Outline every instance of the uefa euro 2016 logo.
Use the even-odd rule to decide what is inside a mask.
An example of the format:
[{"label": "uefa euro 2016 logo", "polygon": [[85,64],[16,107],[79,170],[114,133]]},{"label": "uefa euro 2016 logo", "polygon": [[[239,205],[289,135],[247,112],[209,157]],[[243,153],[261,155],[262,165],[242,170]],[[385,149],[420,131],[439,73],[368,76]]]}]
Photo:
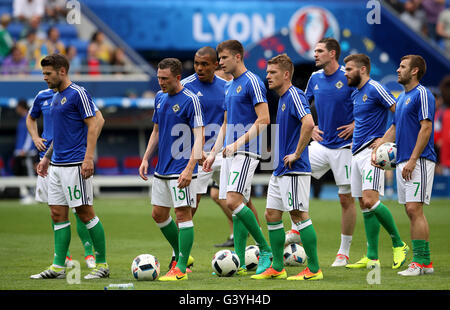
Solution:
[{"label": "uefa euro 2016 logo", "polygon": [[339,41],[340,32],[338,23],[332,13],[325,9],[320,7],[308,6],[309,7],[304,7],[296,11],[292,16],[289,23],[290,35],[290,40],[295,50],[302,56],[308,59],[314,59],[314,48],[318,41],[325,37],[332,37]]}]

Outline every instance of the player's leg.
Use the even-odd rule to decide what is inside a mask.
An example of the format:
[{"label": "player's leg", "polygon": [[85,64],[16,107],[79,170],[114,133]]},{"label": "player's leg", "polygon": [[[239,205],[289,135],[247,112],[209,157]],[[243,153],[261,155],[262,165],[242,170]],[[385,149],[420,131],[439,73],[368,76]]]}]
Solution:
[{"label": "player's leg", "polygon": [[93,206],[93,177],[84,179],[81,173],[81,164],[80,166],[70,167],[61,167],[61,183],[69,208],[76,208],[76,212],[81,221],[85,226],[89,234],[96,253],[95,259],[96,261],[96,266],[89,274],[84,277],[86,279],[93,279],[109,277],[109,267],[106,260],[106,239],[103,225],[99,218],[95,213]]},{"label": "player's leg", "polygon": [[88,230],[87,230],[86,226],[81,220],[77,213],[75,208],[72,208],[73,212],[75,216],[77,224],[77,233],[81,241],[82,245],[84,249],[84,254],[85,260],[87,267],[91,269],[96,267],[95,266],[95,259],[93,249],[93,243],[90,235]]},{"label": "player's leg", "polygon": [[289,277],[288,280],[319,280],[324,278],[319,264],[317,248],[317,236],[311,219],[309,215],[309,202],[310,194],[311,176],[290,176],[289,186],[283,186],[288,188],[287,195],[287,202],[291,209],[290,214],[292,220],[296,223],[302,242],[306,254],[308,258],[308,266],[296,276]]},{"label": "player's leg", "polygon": [[341,207],[341,241],[339,249],[337,253],[336,259],[331,266],[345,266],[348,262],[351,242],[356,223],[356,214],[355,201],[351,194],[351,163],[352,155],[350,149],[345,148],[343,149],[328,149],[327,153],[328,157],[328,161],[334,176],[335,181],[338,188],[338,194]]},{"label": "player's leg", "polygon": [[412,243],[413,255],[412,262],[405,271],[399,272],[400,275],[407,276],[415,276],[427,273],[431,273],[434,271],[430,257],[429,238],[429,225],[423,210],[423,206],[430,203],[431,190],[434,177],[434,171],[435,163],[421,158],[416,165],[416,167],[412,174],[411,180],[405,181],[401,176],[401,171],[406,163],[400,164],[397,169],[397,180],[399,184],[398,188],[399,194],[399,203],[401,198],[404,199],[400,202],[405,205],[405,210],[410,221],[410,231]]},{"label": "player's leg", "polygon": [[[227,206],[233,213],[234,219],[233,223],[235,243],[235,250],[240,259],[245,256],[245,246],[247,235],[242,234],[246,229],[258,244],[260,248],[260,259],[256,273],[261,273],[270,266],[271,250],[262,232],[258,222],[253,212],[244,203],[244,199],[248,202],[250,195],[251,181],[259,161],[249,156],[237,155],[232,160],[227,188]],[[242,250],[243,243],[244,245]]]},{"label": "player's leg", "polygon": [[265,216],[267,224],[270,243],[273,256],[272,265],[263,272],[252,276],[251,279],[263,279],[286,278],[287,274],[284,268],[284,246],[285,238],[284,227],[282,219],[283,211],[290,211],[284,208],[283,204],[282,195],[280,191],[280,187],[281,177],[277,177],[272,175],[269,183],[267,197]]},{"label": "player's leg", "polygon": [[363,215],[363,219],[367,244],[367,251],[365,256],[355,263],[346,265],[347,268],[366,268],[374,265],[375,264],[379,264],[378,257],[378,242],[379,238],[380,224],[376,216],[367,208],[363,202],[363,180],[366,176],[364,169],[365,158],[362,157],[360,153],[352,157],[351,174],[351,189],[352,197],[357,197],[359,200],[359,204]]},{"label": "player's leg", "polygon": [[[173,206],[175,207],[176,220],[178,224],[178,251],[179,253],[176,265],[164,276],[159,279],[161,281],[171,281],[186,280],[188,279],[187,272],[187,266],[194,239],[194,227],[192,219],[192,213],[191,208],[196,206],[196,185],[192,181],[189,186],[182,188],[178,188],[178,180],[169,180],[166,184],[168,185]],[[168,207],[164,216],[168,218],[169,216]]]},{"label": "player's leg", "polygon": [[48,182],[48,200],[53,227],[54,239],[54,257],[52,265],[41,273],[33,275],[29,278],[36,279],[65,278],[65,261],[71,238],[71,233],[70,222],[68,216],[69,209],[67,203],[61,184],[60,173],[60,167],[52,167],[49,169]]},{"label": "player's leg", "polygon": [[152,217],[164,236],[171,246],[173,250],[174,259],[171,260],[169,268],[170,269],[174,266],[173,261],[178,261],[179,255],[178,225],[170,215],[170,211],[173,204],[169,187],[169,180],[165,180],[155,177],[153,179],[153,185],[151,191]]}]

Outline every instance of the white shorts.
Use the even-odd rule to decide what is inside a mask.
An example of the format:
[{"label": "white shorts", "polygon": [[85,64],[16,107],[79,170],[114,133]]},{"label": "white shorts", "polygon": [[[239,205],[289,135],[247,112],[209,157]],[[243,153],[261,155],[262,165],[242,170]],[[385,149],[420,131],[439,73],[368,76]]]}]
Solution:
[{"label": "white shorts", "polygon": [[351,185],[350,176],[350,172],[352,157],[351,149],[347,148],[333,149],[327,148],[316,141],[312,141],[308,148],[312,174],[315,179],[319,179],[330,169],[332,170],[336,185]]},{"label": "white shorts", "polygon": [[196,190],[197,194],[203,194],[207,193],[208,186],[210,185],[211,181],[212,180],[218,184],[220,184],[220,172],[222,165],[222,160],[223,158],[221,153],[219,153],[216,157],[214,162],[211,168],[212,170],[211,172],[207,172],[203,171],[202,167],[200,165],[198,168],[197,182],[196,183],[197,188]]},{"label": "white shorts", "polygon": [[222,160],[222,167],[220,173],[219,195],[219,199],[226,199],[227,192],[237,192],[243,195],[245,202],[249,202],[251,191],[251,185],[254,174],[259,162],[259,160],[252,156],[243,154],[237,154],[232,157],[227,157]]},{"label": "white shorts", "polygon": [[[48,184],[49,178],[48,176],[44,178],[45,177],[38,176],[37,179],[35,191],[35,200],[42,203],[47,203],[48,201]],[[51,169],[51,166],[48,168]]]},{"label": "white shorts", "polygon": [[402,176],[402,171],[407,162],[399,163],[396,168],[396,174],[398,197],[398,202],[401,204],[405,204],[408,202],[421,202],[429,205],[431,197],[433,182],[434,179],[435,163],[424,158],[420,158],[416,163],[416,166],[412,173],[412,177],[410,181],[405,181]]},{"label": "white shorts", "polygon": [[385,175],[384,170],[376,167],[371,164],[371,159],[372,149],[366,146],[366,148],[352,157],[351,174],[351,192],[353,197],[362,197],[363,191],[368,190],[372,190],[377,191],[380,195],[384,196],[384,179]]},{"label": "white shorts", "polygon": [[290,211],[297,210],[305,212],[308,212],[309,208],[310,189],[311,177],[310,175],[292,175],[276,176],[272,175],[269,182],[266,205],[266,209],[273,209],[290,212]]},{"label": "white shorts", "polygon": [[192,179],[190,185],[184,188],[178,188],[178,179],[162,179],[157,177],[153,177],[153,181],[151,195],[151,204],[164,207],[175,207],[173,208],[191,206],[189,207],[196,208],[196,179]]},{"label": "white shorts", "polygon": [[81,174],[81,165],[75,166],[50,166],[49,175],[45,178],[49,178],[48,183],[48,205],[56,205],[67,206],[71,208],[86,205],[93,205],[93,177],[86,179],[83,178]]}]

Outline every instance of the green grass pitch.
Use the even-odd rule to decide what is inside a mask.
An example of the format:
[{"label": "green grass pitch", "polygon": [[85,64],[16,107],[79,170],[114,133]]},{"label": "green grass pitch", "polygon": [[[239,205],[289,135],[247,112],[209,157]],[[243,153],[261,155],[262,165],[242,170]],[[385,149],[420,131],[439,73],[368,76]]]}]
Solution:
[{"label": "green grass pitch", "polygon": [[[43,270],[51,264],[53,253],[53,238],[48,207],[41,205],[20,205],[17,201],[7,200],[0,201],[0,290],[101,290],[110,283],[126,283],[133,282],[136,290],[417,290],[448,290],[450,286],[450,201],[434,199],[430,207],[426,207],[425,211],[430,227],[431,255],[436,273],[419,277],[405,278],[397,275],[397,271],[391,269],[392,252],[390,239],[386,232],[381,228],[379,247],[381,266],[380,284],[368,284],[367,279],[368,270],[351,270],[330,267],[335,257],[340,241],[340,231],[341,211],[338,201],[311,200],[310,213],[318,238],[318,255],[325,280],[314,282],[275,280],[250,280],[251,271],[247,277],[220,278],[212,275],[211,260],[215,252],[220,250],[212,245],[224,242],[229,232],[225,216],[212,200],[205,197],[201,201],[199,210],[194,218],[195,238],[192,254],[195,259],[193,271],[189,276],[189,280],[176,283],[150,282],[138,282],[133,279],[130,270],[132,259],[139,254],[148,253],[155,255],[161,263],[161,274],[166,272],[171,253],[171,249],[151,217],[151,208],[148,197],[137,197],[133,198],[96,198],[95,209],[104,226],[107,239],[107,258],[111,271],[110,279],[84,281],[83,277],[88,271],[84,263],[82,246],[76,231],[76,223],[72,213],[72,239],[70,247],[73,258],[81,263],[82,278],[80,284],[68,284],[66,280],[32,280],[28,277]],[[366,242],[361,212],[358,211],[357,222],[349,259],[353,262],[364,256],[366,249]],[[409,223],[403,207],[394,201],[384,201],[392,212],[400,231],[402,238],[411,246]],[[267,229],[264,217],[265,199],[254,199],[254,203],[259,213],[259,218],[264,232],[267,238]],[[301,271],[304,267],[287,267],[288,275],[294,275]],[[291,227],[286,213],[284,219],[286,229]],[[406,263],[401,269],[402,271],[411,260],[412,254],[410,251]],[[250,236],[248,245],[255,243]]]}]

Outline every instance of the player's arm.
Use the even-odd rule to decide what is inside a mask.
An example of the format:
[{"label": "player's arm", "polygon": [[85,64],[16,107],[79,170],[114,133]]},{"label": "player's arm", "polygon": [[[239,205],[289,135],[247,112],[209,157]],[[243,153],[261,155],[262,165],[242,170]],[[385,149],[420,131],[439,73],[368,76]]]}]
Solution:
[{"label": "player's arm", "polygon": [[143,180],[148,180],[147,174],[148,172],[148,161],[155,151],[158,145],[159,141],[159,127],[157,123],[155,123],[153,127],[152,133],[151,133],[146,150],[143,156],[143,158],[141,164],[139,168],[139,174]]},{"label": "player's arm", "polygon": [[315,126],[314,121],[311,114],[306,114],[301,120],[302,123],[300,135],[296,150],[294,153],[287,155],[283,158],[284,164],[290,168],[292,164],[299,159],[305,148],[309,143]]},{"label": "player's arm", "polygon": [[97,120],[95,116],[91,116],[84,119],[84,123],[85,123],[88,129],[87,134],[87,145],[84,160],[81,167],[81,173],[82,177],[86,179],[90,177],[94,174],[94,156],[98,135],[99,134]]},{"label": "player's arm", "polygon": [[100,110],[97,110],[96,113],[95,117],[97,126],[97,138],[99,137],[103,127],[105,123],[105,120]]},{"label": "player's arm", "polygon": [[383,137],[374,141],[373,146],[371,157],[371,161],[372,165],[377,167],[382,168],[376,164],[376,152],[379,146],[385,143],[389,142],[393,142],[395,141],[396,129],[395,124],[392,124],[389,128],[385,133]]},{"label": "player's arm", "polygon": [[29,133],[36,147],[39,151],[43,151],[47,148],[46,147],[44,143],[47,140],[40,137],[38,131],[37,120],[34,118],[29,114],[28,113],[26,120],[26,125]]},{"label": "player's arm", "polygon": [[42,177],[46,177],[48,173],[48,169],[51,159],[53,152],[53,142],[52,142],[46,152],[44,156],[38,164],[36,168],[36,171],[38,175]]},{"label": "player's arm", "polygon": [[227,111],[225,111],[224,114],[224,120],[220,130],[217,137],[215,144],[211,150],[210,153],[206,159],[203,163],[203,170],[207,172],[208,172],[212,171],[211,167],[215,160],[216,155],[222,150],[225,137],[226,133],[227,123]]},{"label": "player's arm", "polygon": [[227,146],[224,150],[224,157],[228,157],[233,155],[237,150],[260,134],[270,123],[270,116],[267,102],[262,102],[255,105],[255,110],[257,118],[250,128],[245,134],[240,137],[233,143]]},{"label": "player's arm", "polygon": [[421,127],[418,134],[415,146],[409,159],[404,167],[402,171],[402,177],[408,182],[411,178],[412,173],[416,165],[416,163],[426,146],[430,138],[432,132],[432,128],[433,124],[431,120],[427,119],[423,119],[420,123]]},{"label": "player's arm", "polygon": [[178,188],[183,188],[188,186],[191,182],[192,178],[192,174],[197,163],[202,157],[203,146],[204,136],[204,127],[202,126],[193,128],[194,138],[194,143],[192,149],[190,158],[186,167],[180,175],[178,179]]}]

